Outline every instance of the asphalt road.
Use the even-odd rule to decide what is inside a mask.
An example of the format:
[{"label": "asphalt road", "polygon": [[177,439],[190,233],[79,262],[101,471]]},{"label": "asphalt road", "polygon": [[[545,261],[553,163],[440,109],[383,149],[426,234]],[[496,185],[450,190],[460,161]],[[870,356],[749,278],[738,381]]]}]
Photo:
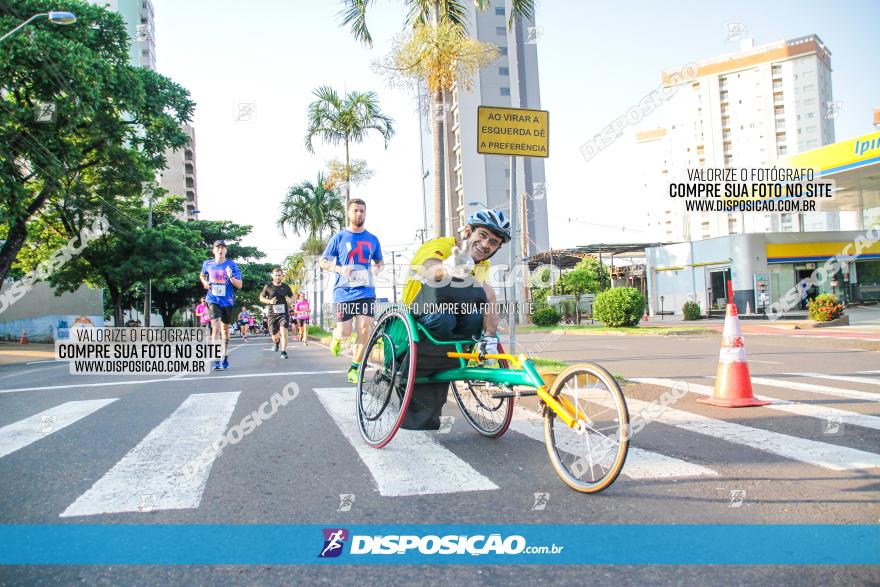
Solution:
[{"label": "asphalt road", "polygon": [[[696,398],[711,392],[718,355],[719,336],[669,337],[565,336],[531,333],[520,338],[526,348],[567,362],[594,361],[632,382],[624,388],[633,416],[677,380],[687,381],[689,393],[635,437],[622,477],[605,493],[588,496],[571,491],[556,477],[548,461],[537,413],[521,411],[510,431],[497,441],[475,435],[451,398],[443,413],[455,419],[446,433],[402,431],[382,452],[363,448],[353,421],[353,387],[345,382],[346,357],[335,358],[319,345],[293,348],[286,362],[273,352],[266,338],[234,343],[229,370],[196,377],[70,376],[64,364],[49,362],[0,367],[0,522],[7,524],[378,524],[878,524],[880,511],[880,352],[847,347],[843,341],[808,341],[784,337],[751,337],[746,341],[756,394],[774,399],[772,406],[731,410],[697,403]],[[0,567],[2,584],[130,583],[247,584],[334,583],[393,584],[511,584],[533,581],[574,584],[606,579],[625,584],[721,583],[726,584],[870,584],[880,581],[878,567],[378,567],[177,567]],[[293,383],[299,394],[195,475],[169,480],[170,461],[179,462]],[[549,494],[545,508],[536,508],[535,493]],[[353,496],[350,511],[340,511],[342,495]],[[454,488],[436,468],[454,478]]]}]

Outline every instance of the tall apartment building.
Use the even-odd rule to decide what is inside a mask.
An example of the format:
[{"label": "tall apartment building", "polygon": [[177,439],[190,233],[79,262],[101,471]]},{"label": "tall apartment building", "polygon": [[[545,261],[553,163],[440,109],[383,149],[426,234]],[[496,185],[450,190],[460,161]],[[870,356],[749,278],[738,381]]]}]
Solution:
[{"label": "tall apartment building", "polygon": [[[123,17],[130,40],[130,64],[156,70],[155,18],[152,0],[91,0],[92,4],[98,5],[117,12]],[[185,148],[175,151],[170,149],[165,152],[166,168],[158,179],[161,186],[173,194],[186,197],[185,209],[180,216],[187,220],[195,220],[198,207],[198,201],[196,184],[195,139],[194,128],[184,124],[181,129],[190,137],[190,142]]]},{"label": "tall apartment building", "polygon": [[[448,94],[446,106],[446,151],[449,164],[446,180],[447,198],[445,205],[445,234],[457,234],[462,228],[468,215],[481,206],[509,210],[510,171],[508,156],[477,154],[477,108],[481,105],[537,109],[541,108],[536,47],[541,33],[534,21],[519,21],[509,30],[510,0],[493,0],[486,10],[477,10],[473,3],[465,3],[468,13],[468,34],[483,42],[498,45],[500,56],[476,75],[470,92],[458,87]],[[527,255],[549,249],[549,239],[544,162],[541,158],[519,158],[516,165],[515,182],[517,195],[525,194],[526,219],[522,221],[522,204],[517,206],[518,226],[527,228]],[[434,233],[432,112],[424,106],[421,110],[423,188],[428,236]],[[509,253],[505,247],[497,256],[507,262]],[[426,101],[423,95],[420,100],[423,105]]]},{"label": "tall apartment building", "polygon": [[154,10],[151,0],[88,0],[91,4],[104,7],[120,14],[126,23],[126,30],[131,41],[129,47],[130,57],[129,61],[132,65],[145,67],[152,70],[156,70]]},{"label": "tall apartment building", "polygon": [[673,93],[661,110],[665,119],[665,127],[636,133],[644,165],[647,170],[642,187],[657,194],[658,206],[649,213],[648,225],[657,238],[670,241],[697,240],[740,233],[839,230],[840,212],[820,212],[798,214],[685,212],[681,203],[670,205],[665,189],[671,179],[686,179],[686,169],[705,167],[744,167],[765,166],[785,156],[833,143],[835,107],[832,96],[830,52],[816,34],[754,47],[752,40],[745,40],[739,52],[697,62],[699,69],[696,77],[674,85],[670,80],[671,69],[663,72],[663,82]]},{"label": "tall apartment building", "polygon": [[187,134],[189,141],[188,146],[175,151],[169,150],[165,152],[166,162],[166,170],[162,173],[161,186],[169,191],[169,193],[185,197],[185,207],[184,218],[188,220],[195,219],[198,208],[198,197],[196,175],[196,148],[195,129],[189,125],[183,125],[182,130]]}]

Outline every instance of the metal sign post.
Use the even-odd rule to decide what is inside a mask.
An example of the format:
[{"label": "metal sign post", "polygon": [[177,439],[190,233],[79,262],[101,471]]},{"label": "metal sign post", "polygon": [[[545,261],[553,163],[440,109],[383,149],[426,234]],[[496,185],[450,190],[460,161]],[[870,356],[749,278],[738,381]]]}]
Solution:
[{"label": "metal sign post", "polygon": [[513,280],[516,263],[516,246],[517,242],[516,229],[516,212],[517,208],[515,195],[516,157],[512,155],[510,157],[510,188],[509,192],[511,235],[509,260],[508,279],[508,285],[510,293],[508,298],[510,302],[507,307],[508,320],[510,343],[510,348],[508,352],[516,354],[515,343],[515,329],[517,313],[516,309],[517,287]]},{"label": "metal sign post", "polygon": [[477,153],[489,155],[509,155],[510,175],[509,204],[509,217],[511,225],[511,234],[508,279],[508,283],[505,289],[509,324],[510,352],[514,353],[517,312],[516,306],[517,294],[517,287],[513,280],[518,262],[517,250],[519,243],[517,228],[517,217],[518,201],[516,187],[516,157],[548,157],[549,149],[549,112],[542,110],[538,110],[498,107],[478,106]]}]

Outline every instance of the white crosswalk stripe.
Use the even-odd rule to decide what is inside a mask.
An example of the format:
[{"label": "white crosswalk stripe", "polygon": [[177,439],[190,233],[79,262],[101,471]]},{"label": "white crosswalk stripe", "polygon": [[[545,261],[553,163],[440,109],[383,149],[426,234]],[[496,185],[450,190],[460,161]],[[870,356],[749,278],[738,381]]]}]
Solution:
[{"label": "white crosswalk stripe", "polygon": [[752,383],[756,384],[793,390],[805,391],[839,397],[869,401],[880,402],[880,394],[874,393],[835,387],[782,380],[763,377],[752,377]]},{"label": "white crosswalk stripe", "polygon": [[[170,416],[163,421],[101,478],[62,513],[61,517],[83,516],[110,513],[193,508],[198,507],[216,454],[209,450],[210,446],[223,435],[241,392],[218,393],[190,395]],[[201,463],[188,469],[187,464],[199,463],[202,457]]]},{"label": "white crosswalk stripe", "polygon": [[[665,424],[732,443],[745,446],[823,468],[837,471],[863,469],[880,467],[880,454],[850,448],[797,437],[708,417],[668,407],[652,420]],[[652,403],[627,397],[627,402],[631,415],[643,412],[649,414],[655,411]]]},{"label": "white crosswalk stripe", "polygon": [[72,424],[117,400],[117,397],[104,399],[67,402],[11,424],[0,428],[0,458],[6,456]]},{"label": "white crosswalk stripe", "polygon": [[[825,406],[796,402],[755,394],[756,399],[772,402],[766,408],[824,420],[855,425],[880,430],[880,417]],[[671,388],[676,384],[675,380],[658,378],[632,378],[633,381]],[[712,396],[714,392],[713,387],[686,381],[688,391],[705,396]]]},{"label": "white crosswalk stripe", "polygon": [[315,388],[316,395],[369,470],[377,484],[380,494],[384,496],[398,496],[436,494],[498,489],[497,485],[474,469],[466,462],[440,444],[434,432],[399,430],[391,443],[382,449],[374,449],[364,443],[357,428],[356,415],[356,388]]},{"label": "white crosswalk stripe", "polygon": [[[637,479],[706,476],[716,476],[717,472],[709,468],[655,452],[649,451],[635,447],[631,441],[624,467],[621,474],[630,478]],[[544,428],[543,417],[520,406],[516,406],[510,429],[544,444]]]},{"label": "white crosswalk stripe", "polygon": [[835,380],[847,382],[870,384],[880,386],[880,378],[875,378],[851,376],[832,374],[810,373],[786,373],[783,375],[792,376],[799,376],[822,379]]}]

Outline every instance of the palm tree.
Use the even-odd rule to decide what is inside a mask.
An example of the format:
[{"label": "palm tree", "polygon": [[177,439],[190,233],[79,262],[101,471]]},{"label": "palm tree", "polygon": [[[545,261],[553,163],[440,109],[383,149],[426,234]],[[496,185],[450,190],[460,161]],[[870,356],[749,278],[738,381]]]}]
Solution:
[{"label": "palm tree", "polygon": [[286,236],[285,228],[289,228],[296,234],[306,236],[301,248],[303,252],[311,256],[314,281],[314,294],[313,301],[319,301],[319,314],[321,323],[323,323],[323,287],[318,292],[317,267],[317,260],[326,245],[323,235],[326,228],[331,232],[344,226],[344,208],[341,199],[333,190],[326,189],[323,174],[319,173],[315,184],[305,181],[291,187],[282,201],[280,215],[277,225],[282,234]]},{"label": "palm tree", "polygon": [[310,153],[314,153],[312,141],[317,136],[325,142],[335,145],[343,142],[345,149],[346,206],[350,197],[351,168],[349,155],[350,143],[361,143],[370,131],[378,131],[384,139],[386,149],[390,138],[394,136],[393,119],[383,113],[379,107],[378,98],[375,92],[349,92],[344,99],[334,90],[327,86],[322,86],[312,93],[318,98],[308,106],[308,127],[305,138],[305,146]]},{"label": "palm tree", "polygon": [[332,190],[326,189],[324,176],[319,172],[316,183],[305,181],[291,187],[282,202],[280,215],[277,225],[282,234],[286,237],[286,228],[290,228],[295,234],[307,237],[302,250],[314,255],[322,252],[314,250],[322,245],[324,230],[327,229],[331,232],[344,226],[344,207],[338,195]]},{"label": "palm tree", "polygon": [[[443,143],[445,135],[445,112],[442,108],[445,91],[451,91],[452,87],[429,83],[429,91],[433,113],[434,185],[434,214],[435,236],[443,236],[445,232],[445,172],[446,166]],[[408,27],[416,28],[429,22],[436,28],[447,22],[454,26],[462,37],[466,36],[466,7],[460,0],[403,0],[408,12],[405,23]],[[352,34],[356,40],[372,48],[372,38],[366,25],[366,11],[372,0],[342,0],[343,8],[339,13],[342,18],[342,26],[350,25]],[[511,0],[512,9],[508,21],[508,28],[513,28],[515,19],[531,20],[534,12],[534,0]],[[474,0],[477,10],[484,11],[490,7],[488,0]],[[444,72],[435,72],[435,77],[443,77]]]}]

